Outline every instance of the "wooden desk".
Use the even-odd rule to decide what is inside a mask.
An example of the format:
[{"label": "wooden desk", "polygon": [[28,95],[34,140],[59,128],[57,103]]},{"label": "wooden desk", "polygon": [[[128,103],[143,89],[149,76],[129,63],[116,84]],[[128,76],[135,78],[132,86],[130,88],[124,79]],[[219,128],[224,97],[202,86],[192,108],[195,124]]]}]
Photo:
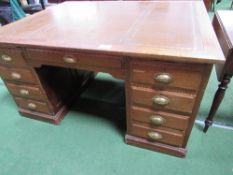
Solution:
[{"label": "wooden desk", "polygon": [[[118,78],[125,80],[127,123],[126,143],[178,156],[184,156],[186,152],[186,146],[210,73],[213,63],[224,63],[224,58],[202,1],[159,1],[129,2],[121,1],[119,2],[67,2],[31,16],[1,28],[0,33],[1,62],[0,73],[17,104],[22,115],[57,123],[61,120],[67,110],[67,105],[72,98],[81,92],[85,85],[95,72],[107,72]],[[78,72],[73,69],[84,70]]]}]

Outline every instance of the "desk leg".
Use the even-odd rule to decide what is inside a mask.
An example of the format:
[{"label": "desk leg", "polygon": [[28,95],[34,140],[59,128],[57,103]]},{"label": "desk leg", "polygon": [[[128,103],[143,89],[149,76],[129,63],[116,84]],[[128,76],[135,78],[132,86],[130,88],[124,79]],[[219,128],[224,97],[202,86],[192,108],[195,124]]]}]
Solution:
[{"label": "desk leg", "polygon": [[212,125],[214,116],[219,107],[220,103],[221,104],[223,97],[224,99],[225,92],[232,76],[228,75],[225,75],[222,81],[219,85],[219,87],[215,94],[215,95],[210,111],[208,116],[205,121],[205,126],[203,130],[204,133],[206,133],[209,127],[210,126]]}]

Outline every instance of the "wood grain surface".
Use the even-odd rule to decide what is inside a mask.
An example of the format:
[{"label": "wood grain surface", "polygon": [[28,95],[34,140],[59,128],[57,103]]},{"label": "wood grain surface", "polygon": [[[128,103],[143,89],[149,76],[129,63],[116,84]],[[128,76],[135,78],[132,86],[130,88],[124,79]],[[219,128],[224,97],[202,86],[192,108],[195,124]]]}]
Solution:
[{"label": "wood grain surface", "polygon": [[143,58],[171,60],[190,62],[224,63],[224,58],[211,25],[210,21],[203,2],[201,1],[118,1],[102,2],[66,2],[50,8],[21,20],[5,26],[0,29],[0,43],[7,43],[19,45],[25,45],[47,47],[77,49],[79,50],[109,52],[129,56],[143,56]]}]

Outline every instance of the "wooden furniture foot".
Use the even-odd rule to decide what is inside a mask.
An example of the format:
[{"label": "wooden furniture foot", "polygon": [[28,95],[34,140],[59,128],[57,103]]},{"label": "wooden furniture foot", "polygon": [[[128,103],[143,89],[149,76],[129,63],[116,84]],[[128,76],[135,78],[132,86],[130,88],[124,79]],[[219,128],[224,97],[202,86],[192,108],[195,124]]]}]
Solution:
[{"label": "wooden furniture foot", "polygon": [[153,151],[157,151],[169,154],[174,156],[181,157],[185,157],[186,153],[187,153],[187,149],[186,148],[178,147],[173,146],[157,142],[151,142],[146,139],[138,137],[133,136],[128,134],[126,134],[125,139],[125,143],[131,145],[133,145],[139,147],[145,148]]},{"label": "wooden furniture foot", "polygon": [[21,108],[19,109],[19,113],[24,117],[25,117],[38,120],[54,124],[59,125],[62,120],[68,111],[69,107],[69,106],[64,105],[55,115],[46,114],[34,111],[32,111],[25,109]]},{"label": "wooden furniture foot", "polygon": [[208,116],[205,121],[205,126],[203,130],[204,133],[206,133],[209,127],[210,126],[211,126],[213,122],[213,118],[221,103],[223,98],[224,98],[225,92],[229,83],[230,83],[231,76],[229,75],[225,75],[222,81],[219,85],[219,87],[215,94],[215,95],[210,111]]}]

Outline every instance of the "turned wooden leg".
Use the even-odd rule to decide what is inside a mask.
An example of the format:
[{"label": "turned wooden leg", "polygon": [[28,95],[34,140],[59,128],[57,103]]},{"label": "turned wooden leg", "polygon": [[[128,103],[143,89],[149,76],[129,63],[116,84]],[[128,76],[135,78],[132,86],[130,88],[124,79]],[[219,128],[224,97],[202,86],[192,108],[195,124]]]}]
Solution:
[{"label": "turned wooden leg", "polygon": [[209,127],[210,126],[211,126],[213,122],[213,118],[215,114],[218,109],[218,108],[221,103],[223,98],[224,98],[225,92],[232,76],[230,75],[225,75],[223,79],[219,85],[218,90],[216,91],[214,99],[208,116],[205,121],[205,126],[203,130],[203,132],[205,132],[206,133]]},{"label": "turned wooden leg", "polygon": [[45,5],[44,0],[40,0],[40,3],[42,7],[42,9],[45,9]]}]

